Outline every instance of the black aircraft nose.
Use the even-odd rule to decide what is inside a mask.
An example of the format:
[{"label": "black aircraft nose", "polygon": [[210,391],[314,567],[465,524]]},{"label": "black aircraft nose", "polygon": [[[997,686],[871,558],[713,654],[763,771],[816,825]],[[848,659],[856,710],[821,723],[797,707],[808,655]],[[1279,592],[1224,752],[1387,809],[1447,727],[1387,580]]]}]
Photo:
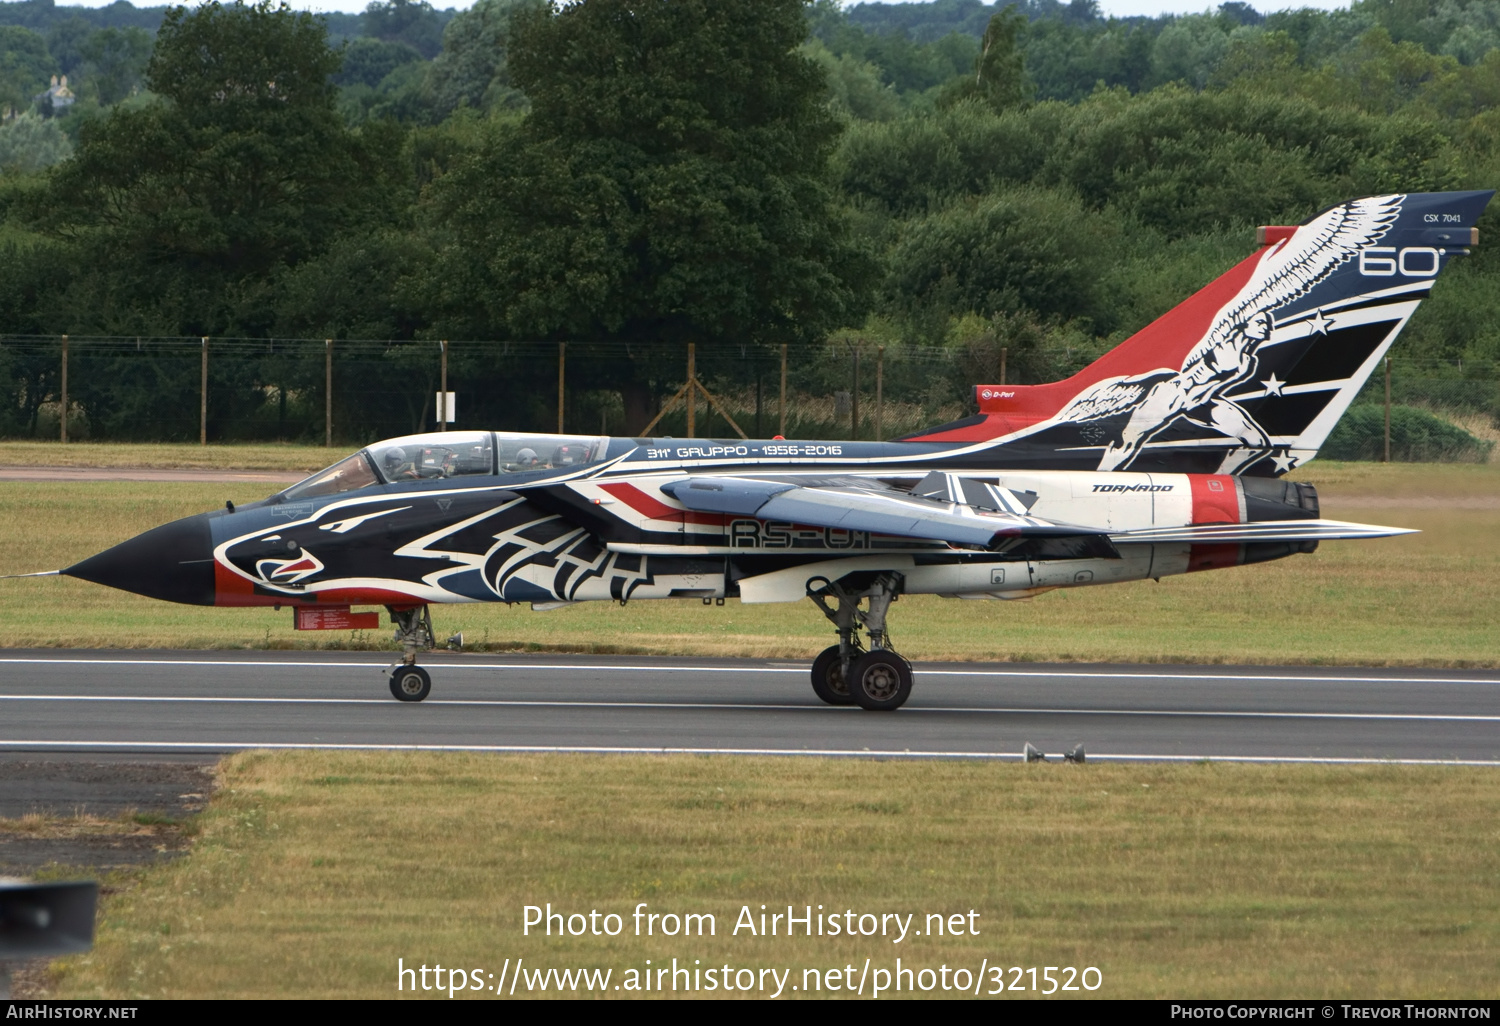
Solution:
[{"label": "black aircraft nose", "polygon": [[186,604],[213,605],[215,597],[215,574],[208,514],[201,514],[157,527],[61,571],[65,575],[154,598]]}]

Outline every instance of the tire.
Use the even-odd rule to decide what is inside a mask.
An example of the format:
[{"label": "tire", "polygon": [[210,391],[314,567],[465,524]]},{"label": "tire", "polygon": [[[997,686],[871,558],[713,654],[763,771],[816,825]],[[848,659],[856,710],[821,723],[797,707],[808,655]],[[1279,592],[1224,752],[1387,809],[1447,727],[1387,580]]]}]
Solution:
[{"label": "tire", "polygon": [[893,711],[901,707],[910,696],[913,680],[911,666],[901,657],[888,649],[866,653],[850,666],[849,690],[853,701],[866,711]]},{"label": "tire", "polygon": [[426,670],[416,665],[398,667],[390,677],[390,689],[392,694],[399,702],[421,702],[429,695],[431,688],[431,679]]},{"label": "tire", "polygon": [[834,645],[825,650],[816,657],[812,667],[811,676],[813,689],[818,698],[830,705],[841,706],[853,705],[854,701],[843,678],[840,646]]}]

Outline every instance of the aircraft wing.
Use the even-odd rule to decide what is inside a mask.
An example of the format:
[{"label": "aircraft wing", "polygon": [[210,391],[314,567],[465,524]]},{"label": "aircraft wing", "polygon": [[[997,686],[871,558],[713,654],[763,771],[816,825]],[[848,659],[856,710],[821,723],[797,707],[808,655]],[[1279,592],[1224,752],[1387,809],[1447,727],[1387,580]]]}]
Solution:
[{"label": "aircraft wing", "polygon": [[1110,540],[1118,544],[1140,544],[1182,542],[1197,544],[1236,543],[1244,542],[1311,541],[1388,537],[1419,532],[1414,530],[1319,519],[1295,519],[1279,521],[1263,521],[1238,524],[1218,523],[1172,527],[1150,528],[1110,534]]},{"label": "aircraft wing", "polygon": [[695,476],[663,484],[660,489],[691,510],[839,529],[867,531],[880,534],[943,541],[953,544],[993,549],[1009,540],[1030,537],[1092,537],[1104,541],[1105,530],[1053,523],[1024,513],[1027,504],[1023,497],[991,485],[987,508],[964,502],[945,500],[938,491],[928,495],[884,488],[872,482],[866,487],[850,483],[799,484],[793,482],[743,477]]}]

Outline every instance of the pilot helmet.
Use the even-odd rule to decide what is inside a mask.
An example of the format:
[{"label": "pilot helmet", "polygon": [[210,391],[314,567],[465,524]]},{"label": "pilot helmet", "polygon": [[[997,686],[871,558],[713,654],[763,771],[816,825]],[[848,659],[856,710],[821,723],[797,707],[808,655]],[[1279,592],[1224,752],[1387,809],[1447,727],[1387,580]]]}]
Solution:
[{"label": "pilot helmet", "polygon": [[385,452],[383,456],[383,462],[386,469],[393,471],[398,469],[406,460],[406,455],[404,451],[401,447],[392,447]]},{"label": "pilot helmet", "polygon": [[518,463],[525,466],[535,465],[538,461],[538,455],[535,450],[528,447],[523,447],[517,452],[516,457]]}]

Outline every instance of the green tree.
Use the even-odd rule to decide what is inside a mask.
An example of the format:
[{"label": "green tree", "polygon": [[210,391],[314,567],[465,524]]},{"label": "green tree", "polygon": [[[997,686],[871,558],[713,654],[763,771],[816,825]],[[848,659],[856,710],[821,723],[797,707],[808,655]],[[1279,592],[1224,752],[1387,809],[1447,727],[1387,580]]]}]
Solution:
[{"label": "green tree", "polygon": [[511,84],[506,55],[512,15],[518,9],[539,6],[541,0],[478,0],[471,9],[457,14],[444,30],[442,51],[433,61],[429,82],[433,111],[439,119],[461,105],[482,109],[498,106],[518,106],[524,103],[524,96]]},{"label": "green tree", "polygon": [[1031,88],[1024,68],[1024,56],[1019,44],[1019,39],[1026,26],[1026,18],[1012,4],[991,17],[982,39],[980,52],[975,61],[975,71],[972,79],[965,78],[947,97],[950,102],[965,97],[977,97],[997,111],[1020,104],[1028,98]]},{"label": "green tree", "polygon": [[50,76],[57,73],[57,63],[49,52],[42,36],[26,28],[8,25],[0,27],[0,106],[8,106],[16,110],[24,110],[30,106],[35,95],[47,87]]},{"label": "green tree", "polygon": [[102,105],[118,103],[135,91],[143,79],[153,48],[153,39],[145,30],[134,27],[100,29],[88,37],[81,45],[85,81]]},{"label": "green tree", "polygon": [[998,192],[973,204],[961,203],[909,223],[890,257],[886,302],[911,317],[918,330],[936,334],[951,316],[973,313],[985,318],[1028,311],[1057,321],[1081,317],[1098,320],[1105,329],[1112,327],[1103,282],[1116,256],[1122,233],[1113,216],[1086,211],[1076,198],[1062,192],[1025,187]]},{"label": "green tree", "polygon": [[890,121],[902,113],[902,103],[895,90],[882,82],[879,67],[848,54],[836,56],[822,43],[814,37],[804,45],[804,52],[822,67],[829,83],[829,100],[835,110],[855,119],[869,121]]},{"label": "green tree", "polygon": [[363,19],[366,35],[386,41],[402,43],[415,49],[425,58],[431,59],[441,50],[444,18],[424,0],[373,0],[365,9]]},{"label": "green tree", "polygon": [[83,47],[88,37],[95,32],[95,27],[87,21],[75,15],[53,25],[46,33],[46,43],[48,50],[57,63],[59,71],[63,74],[74,75],[85,57]]},{"label": "green tree", "polygon": [[71,155],[74,146],[54,120],[43,118],[33,113],[25,113],[0,129],[0,170],[27,173],[57,164]]},{"label": "green tree", "polygon": [[370,37],[362,37],[349,42],[343,52],[342,66],[333,80],[340,86],[361,85],[372,88],[378,87],[384,78],[398,67],[421,60],[421,54],[405,43],[387,41]]},{"label": "green tree", "polygon": [[173,8],[165,17],[146,78],[158,102],[112,108],[109,115],[84,125],[76,157],[56,170],[40,219],[46,230],[79,246],[81,270],[72,284],[75,329],[113,333],[260,334],[274,318],[274,300],[265,287],[273,273],[325,249],[342,228],[381,219],[382,190],[399,195],[385,175],[391,160],[380,149],[347,132],[337,114],[329,75],[339,67],[318,18],[264,1],[254,5],[209,3],[192,10]]},{"label": "green tree", "polygon": [[[448,323],[477,332],[632,344],[644,352],[661,342],[676,373],[687,341],[727,341],[747,345],[809,341],[860,313],[868,262],[851,243],[826,181],[826,164],[840,125],[827,109],[823,74],[800,50],[806,29],[800,0],[586,0],[565,7],[523,11],[513,20],[509,70],[533,106],[517,129],[493,131],[479,151],[432,186],[434,228],[448,239],[447,251],[434,267],[430,293]],[[602,355],[587,365],[602,386],[623,389],[630,428],[639,429],[647,416],[653,369],[647,360],[605,360]]]}]

